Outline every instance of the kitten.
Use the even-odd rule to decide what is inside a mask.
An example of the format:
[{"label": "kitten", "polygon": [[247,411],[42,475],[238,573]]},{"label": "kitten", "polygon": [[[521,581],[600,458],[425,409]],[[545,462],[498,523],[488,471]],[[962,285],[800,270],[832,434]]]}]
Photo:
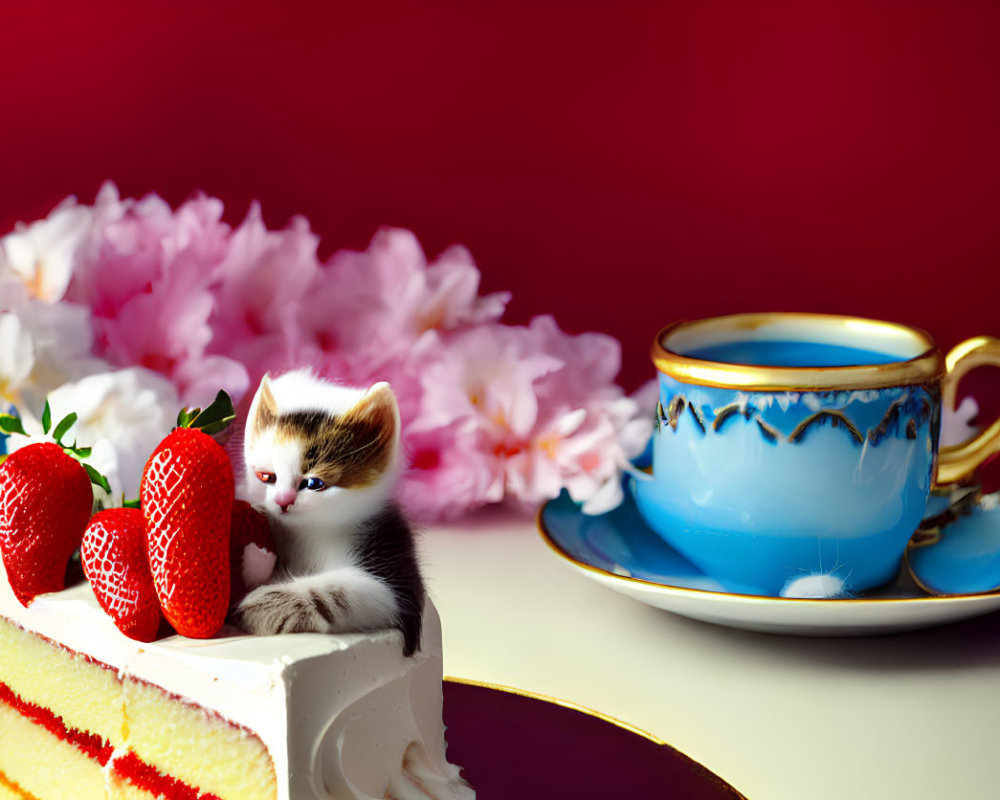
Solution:
[{"label": "kitten", "polygon": [[265,375],[251,405],[244,438],[245,499],[269,516],[278,551],[278,568],[268,583],[251,591],[234,609],[235,622],[249,632],[263,635],[285,632],[344,632],[399,628],[403,635],[405,656],[419,649],[424,589],[416,558],[413,533],[391,496],[400,463],[400,421],[395,396],[387,383],[378,383],[367,390],[346,388],[320,380],[306,371],[294,371],[273,379]]}]

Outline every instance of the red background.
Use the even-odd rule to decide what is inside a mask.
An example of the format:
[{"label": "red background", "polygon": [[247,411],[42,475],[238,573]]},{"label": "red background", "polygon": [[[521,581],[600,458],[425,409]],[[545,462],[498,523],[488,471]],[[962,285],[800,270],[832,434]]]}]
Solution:
[{"label": "red background", "polygon": [[234,223],[258,197],[272,227],[302,212],[322,237],[324,251],[365,245],[379,224],[414,229],[431,256],[455,241],[469,246],[484,274],[484,290],[512,289],[509,323],[552,312],[567,331],[600,330],[616,336],[624,345],[623,385],[630,389],[652,374],[646,350],[657,327],[672,319],[740,310],[783,309],[837,311],[906,321],[927,328],[947,347],[974,333],[1000,334],[1000,3],[965,0],[814,0],[810,2],[516,2],[512,3],[30,3],[5,5],[0,24],[0,230],[41,215],[68,193],[90,203],[103,179],[113,179],[127,197],[155,190],[175,205],[197,189],[223,198]]}]

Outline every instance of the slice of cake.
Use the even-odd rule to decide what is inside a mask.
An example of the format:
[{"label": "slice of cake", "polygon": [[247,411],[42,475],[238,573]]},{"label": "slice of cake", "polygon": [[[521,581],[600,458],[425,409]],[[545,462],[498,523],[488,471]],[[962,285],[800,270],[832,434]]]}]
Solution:
[{"label": "slice of cake", "polygon": [[465,800],[475,795],[446,760],[442,708],[440,621],[431,603],[426,604],[422,648],[412,657],[403,657],[400,632],[393,630],[370,634],[293,634],[253,637],[227,627],[213,639],[197,640],[174,635],[146,645],[123,636],[99,607],[87,583],[36,598],[27,609],[17,601],[0,566],[0,798],[50,800],[104,798],[165,798],[169,800],[282,800],[386,798],[393,800]]}]

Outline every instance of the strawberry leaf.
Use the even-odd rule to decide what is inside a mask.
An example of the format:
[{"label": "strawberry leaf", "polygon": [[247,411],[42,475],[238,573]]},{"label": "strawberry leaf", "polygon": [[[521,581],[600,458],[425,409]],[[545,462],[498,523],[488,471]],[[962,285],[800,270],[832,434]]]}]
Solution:
[{"label": "strawberry leaf", "polygon": [[141,503],[140,498],[126,499],[123,494],[121,506],[124,508],[132,508],[137,509],[141,508]]},{"label": "strawberry leaf", "polygon": [[217,433],[225,429],[235,417],[235,413],[231,399],[225,391],[220,390],[211,404],[203,410],[195,409],[195,413],[184,427],[196,428],[209,435]]},{"label": "strawberry leaf", "polygon": [[103,489],[106,492],[110,493],[111,489],[110,485],[105,476],[89,464],[81,462],[83,467],[92,483]]},{"label": "strawberry leaf", "polygon": [[[41,419],[44,434],[48,434],[51,427],[51,409],[48,400],[46,400]],[[58,440],[58,436],[54,438]]]},{"label": "strawberry leaf", "polygon": [[229,419],[206,425],[201,425],[197,426],[201,431],[207,435],[212,436],[225,430],[234,417],[227,418]]},{"label": "strawberry leaf", "polygon": [[2,414],[0,417],[0,431],[7,434],[15,434],[26,435],[21,418],[8,414]]},{"label": "strawberry leaf", "polygon": [[177,427],[184,428],[192,427],[191,426],[192,421],[201,413],[201,408],[183,408],[179,413],[177,419]]},{"label": "strawberry leaf", "polygon": [[[61,439],[77,420],[78,416],[75,412],[71,412],[58,423],[52,435],[54,439],[57,443],[61,444]],[[43,415],[43,426],[44,424],[44,413]],[[48,407],[46,403],[46,410]]]}]

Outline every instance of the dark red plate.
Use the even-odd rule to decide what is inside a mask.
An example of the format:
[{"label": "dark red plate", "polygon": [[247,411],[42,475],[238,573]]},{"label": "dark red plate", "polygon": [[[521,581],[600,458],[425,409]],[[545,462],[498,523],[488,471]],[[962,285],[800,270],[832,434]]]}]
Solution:
[{"label": "dark red plate", "polygon": [[448,680],[444,683],[444,719],[447,727],[448,759],[462,768],[463,775],[477,791],[477,800],[617,800],[624,798],[641,798],[697,800],[737,800],[743,796],[723,780],[672,747],[599,716],[561,704],[499,688]]}]

